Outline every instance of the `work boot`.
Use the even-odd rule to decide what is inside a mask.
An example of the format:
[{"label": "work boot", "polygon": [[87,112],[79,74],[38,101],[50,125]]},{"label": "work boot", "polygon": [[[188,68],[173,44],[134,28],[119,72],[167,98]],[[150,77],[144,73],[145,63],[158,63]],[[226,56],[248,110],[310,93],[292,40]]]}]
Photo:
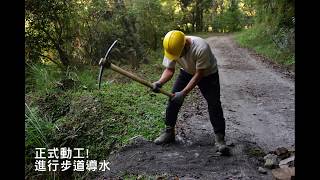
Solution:
[{"label": "work boot", "polygon": [[224,135],[222,134],[216,134],[215,137],[215,144],[217,147],[219,152],[223,155],[229,155],[230,150],[229,149],[226,145],[224,138]]},{"label": "work boot", "polygon": [[154,143],[158,145],[162,144],[171,143],[169,142],[174,142],[175,140],[175,134],[174,127],[167,126],[164,131],[159,137],[154,140]]}]

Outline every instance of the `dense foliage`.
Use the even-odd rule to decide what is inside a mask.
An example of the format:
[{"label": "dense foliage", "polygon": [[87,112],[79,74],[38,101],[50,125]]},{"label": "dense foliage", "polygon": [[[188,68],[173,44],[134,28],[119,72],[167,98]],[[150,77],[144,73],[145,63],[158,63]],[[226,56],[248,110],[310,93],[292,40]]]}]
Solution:
[{"label": "dense foliage", "polygon": [[255,0],[144,0],[63,0],[50,0],[46,1],[34,0],[27,0],[25,4],[26,14],[26,63],[51,62],[65,66],[72,64],[96,64],[98,59],[105,53],[107,45],[116,39],[120,40],[116,49],[118,53],[113,53],[118,62],[138,67],[140,63],[147,62],[150,51],[161,48],[161,39],[168,30],[179,29],[187,33],[208,31],[223,32],[235,32],[250,27],[254,24],[262,24],[265,28],[265,34],[272,34],[274,43],[282,49],[294,51],[294,1],[288,0],[275,1]]},{"label": "dense foliage", "polygon": [[249,48],[253,49],[258,53],[263,55],[273,60],[277,63],[283,65],[290,68],[290,69],[294,69],[295,57],[295,5],[294,0],[266,1],[264,0],[245,0],[244,2],[248,5],[249,9],[253,9],[255,14],[254,18],[254,22],[253,27],[249,29],[244,31],[236,36],[236,40],[242,45]]}]

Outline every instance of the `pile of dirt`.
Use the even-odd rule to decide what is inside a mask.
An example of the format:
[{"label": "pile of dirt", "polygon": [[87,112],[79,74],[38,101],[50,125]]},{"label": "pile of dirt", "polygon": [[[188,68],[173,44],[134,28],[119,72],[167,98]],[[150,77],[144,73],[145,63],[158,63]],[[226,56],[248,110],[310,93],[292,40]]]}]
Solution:
[{"label": "pile of dirt", "polygon": [[105,134],[107,133],[108,127],[104,126],[107,121],[107,115],[112,112],[109,107],[105,106],[98,98],[91,95],[84,95],[77,97],[73,98],[70,103],[70,110],[66,116],[57,123],[58,130],[55,138],[61,146],[65,145],[72,146],[80,145],[85,146],[94,142],[101,141],[106,138]]},{"label": "pile of dirt", "polygon": [[36,104],[38,105],[40,111],[39,111],[41,115],[50,121],[54,122],[60,118],[60,117],[64,116],[69,112],[70,106],[70,97],[63,93],[57,92],[49,94],[43,97],[38,99]]}]

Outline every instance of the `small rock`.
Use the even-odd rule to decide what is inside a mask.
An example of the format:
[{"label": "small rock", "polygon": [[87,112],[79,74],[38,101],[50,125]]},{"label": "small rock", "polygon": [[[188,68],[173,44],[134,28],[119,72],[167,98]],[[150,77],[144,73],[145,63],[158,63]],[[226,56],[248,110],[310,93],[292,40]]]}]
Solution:
[{"label": "small rock", "polygon": [[266,174],[267,172],[267,170],[262,167],[259,167],[258,170],[259,173]]},{"label": "small rock", "polygon": [[127,144],[137,144],[146,142],[149,141],[142,136],[140,135],[137,136],[133,137],[128,140],[129,143]]},{"label": "small rock", "polygon": [[217,152],[212,156],[214,157],[218,157],[222,156],[222,153],[221,152]]},{"label": "small rock", "polygon": [[195,158],[199,157],[199,153],[195,153],[194,156],[195,154]]},{"label": "small rock", "polygon": [[275,154],[275,151],[269,151],[268,154]]},{"label": "small rock", "polygon": [[275,180],[289,180],[294,179],[295,175],[295,168],[293,167],[283,167],[285,168],[280,168],[274,169],[272,170],[272,174]]},{"label": "small rock", "polygon": [[196,115],[202,115],[204,114],[200,111],[201,112],[196,112]]},{"label": "small rock", "polygon": [[184,138],[179,135],[176,135],[175,139],[178,144],[185,144],[185,140],[183,139]]},{"label": "small rock", "polygon": [[162,176],[158,176],[157,175],[156,180],[163,180],[166,179]]},{"label": "small rock", "polygon": [[277,163],[273,160],[271,159],[267,159],[265,162],[264,167],[271,169],[273,169],[276,165]]},{"label": "small rock", "polygon": [[229,172],[233,175],[237,175],[241,172],[237,170],[236,170],[232,170]]},{"label": "small rock", "polygon": [[289,149],[287,149],[283,147],[279,147],[281,148],[277,148],[275,151],[275,153],[281,160],[289,157],[290,155],[290,154],[288,150]]},{"label": "small rock", "polygon": [[277,156],[273,154],[270,152],[262,158],[265,160],[272,158],[277,157]]},{"label": "small rock", "polygon": [[293,166],[294,166],[294,164],[295,156],[292,156],[288,158],[280,161],[279,165],[280,167],[284,165]]},{"label": "small rock", "polygon": [[264,167],[271,169],[275,168],[278,164],[277,157],[277,156],[273,154],[269,154],[264,157],[265,161]]},{"label": "small rock", "polygon": [[226,145],[230,147],[234,147],[235,146],[233,142],[226,142]]},{"label": "small rock", "polygon": [[288,152],[288,149],[284,147],[280,147],[275,150],[275,154],[279,156],[280,155]]},{"label": "small rock", "polygon": [[262,157],[257,157],[257,160],[262,163],[266,162],[265,161]]},{"label": "small rock", "polygon": [[184,119],[185,118],[188,118],[189,116],[189,114],[185,114],[187,113],[183,114]]},{"label": "small rock", "polygon": [[290,156],[295,155],[295,147],[289,147],[288,150],[290,154]]},{"label": "small rock", "polygon": [[140,175],[135,179],[138,180],[142,180],[144,178],[142,177],[144,176]]}]

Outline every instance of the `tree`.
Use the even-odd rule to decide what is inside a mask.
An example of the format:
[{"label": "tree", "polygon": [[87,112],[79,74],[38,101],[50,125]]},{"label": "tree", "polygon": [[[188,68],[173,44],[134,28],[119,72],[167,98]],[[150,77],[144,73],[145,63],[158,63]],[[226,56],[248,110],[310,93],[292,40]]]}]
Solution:
[{"label": "tree", "polygon": [[26,56],[29,61],[33,59],[39,60],[41,56],[53,62],[57,63],[52,57],[47,54],[58,54],[61,63],[65,66],[69,65],[70,61],[68,56],[72,50],[72,43],[74,39],[74,22],[73,24],[74,16],[74,5],[72,1],[49,0],[45,1],[39,0],[29,0],[25,2],[26,18]]},{"label": "tree", "polygon": [[244,25],[245,25],[243,21],[244,17],[244,15],[240,10],[239,5],[239,1],[237,0],[229,0],[229,1],[221,3],[220,6],[222,5],[223,7],[224,8],[220,7],[220,9],[219,14],[216,15],[213,20],[213,26],[215,31],[222,32],[232,32],[241,30]]},{"label": "tree", "polygon": [[[204,23],[204,12],[208,10],[211,6],[212,2],[212,0],[179,0],[179,2],[183,16],[182,23],[186,27],[185,30],[187,32],[199,32],[203,31],[205,26]],[[191,23],[191,29],[189,29],[188,24]]]}]

